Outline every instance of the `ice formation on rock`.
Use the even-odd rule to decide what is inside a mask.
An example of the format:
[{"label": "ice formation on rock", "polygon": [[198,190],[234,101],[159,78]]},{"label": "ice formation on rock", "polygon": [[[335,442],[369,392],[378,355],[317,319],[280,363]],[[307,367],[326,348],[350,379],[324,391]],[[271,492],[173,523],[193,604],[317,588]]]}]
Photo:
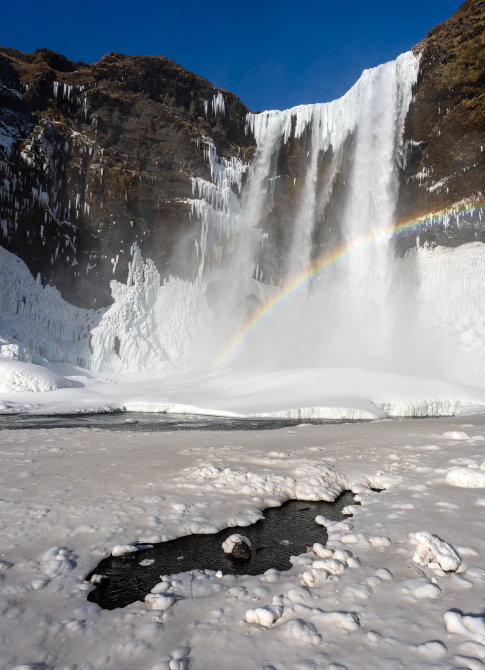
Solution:
[{"label": "ice formation on rock", "polygon": [[33,278],[25,264],[13,254],[0,247],[0,345],[10,347],[5,351],[8,357],[35,363],[41,365],[47,365],[51,362],[67,362],[87,366],[89,355],[88,341],[90,331],[98,322],[104,310],[88,310],[75,307],[63,300],[58,290],[50,286],[43,286]]},{"label": "ice formation on rock", "polygon": [[248,538],[239,534],[233,534],[224,541],[222,545],[223,550],[225,553],[232,554],[235,546],[242,543],[246,544],[250,549],[251,544]]},{"label": "ice formation on rock", "polygon": [[173,278],[161,286],[159,273],[151,260],[144,262],[138,248],[134,246],[126,285],[113,280],[110,285],[115,302],[103,315],[90,335],[92,354],[90,358],[90,369],[119,372],[129,369],[144,369],[163,368],[188,354],[193,338],[197,335],[199,322],[208,317],[207,306],[202,289],[198,285]]}]

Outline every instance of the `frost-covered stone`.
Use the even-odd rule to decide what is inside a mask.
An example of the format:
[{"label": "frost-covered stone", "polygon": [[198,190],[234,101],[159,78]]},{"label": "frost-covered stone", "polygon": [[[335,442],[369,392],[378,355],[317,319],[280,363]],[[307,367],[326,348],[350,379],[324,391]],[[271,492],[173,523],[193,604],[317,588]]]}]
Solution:
[{"label": "frost-covered stone", "polygon": [[460,566],[462,561],[459,555],[451,545],[426,531],[409,533],[409,540],[417,546],[413,559],[416,563],[423,565],[430,565],[435,564],[446,572],[455,572]]},{"label": "frost-covered stone", "polygon": [[152,595],[153,594],[162,594],[167,592],[170,588],[171,587],[169,582],[162,581],[154,586],[151,590]]},{"label": "frost-covered stone", "polygon": [[117,545],[112,549],[111,556],[118,557],[138,552],[139,548],[133,545]]},{"label": "frost-covered stone", "polygon": [[251,555],[251,549],[250,551],[251,544],[248,538],[239,534],[233,534],[224,541],[222,545],[224,552],[232,555],[237,558],[244,559],[249,559]]},{"label": "frost-covered stone", "polygon": [[312,568],[312,569],[303,573],[302,578],[306,586],[311,587],[316,587],[321,585],[325,583],[329,576],[329,572],[322,568]]},{"label": "frost-covered stone", "polygon": [[255,623],[267,627],[269,627],[282,616],[284,610],[283,606],[277,606],[273,605],[271,606],[267,606],[263,608],[259,608],[247,610],[245,618],[248,623]]},{"label": "frost-covered stone", "polygon": [[326,547],[320,543],[315,543],[312,547],[313,552],[317,555],[318,558],[326,559],[328,558],[332,558],[333,554],[333,550],[330,549]]},{"label": "frost-covered stone", "polygon": [[145,598],[145,602],[149,603],[152,610],[166,610],[172,607],[175,602],[174,598],[159,593],[155,594],[150,592]]}]

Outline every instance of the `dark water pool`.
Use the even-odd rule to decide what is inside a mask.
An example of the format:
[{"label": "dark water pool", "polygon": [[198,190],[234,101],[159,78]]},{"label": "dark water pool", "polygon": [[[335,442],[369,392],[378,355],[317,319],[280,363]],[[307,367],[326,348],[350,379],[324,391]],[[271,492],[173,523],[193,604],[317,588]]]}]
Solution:
[{"label": "dark water pool", "polygon": [[[142,601],[155,585],[160,582],[162,575],[171,575],[196,569],[221,570],[223,574],[260,575],[271,568],[283,571],[291,568],[290,556],[304,553],[308,547],[317,542],[325,545],[328,536],[325,528],[315,522],[316,515],[322,515],[334,521],[340,521],[348,517],[341,512],[346,505],[355,504],[353,494],[347,490],[334,503],[291,500],[277,508],[269,508],[264,511],[265,518],[248,527],[232,527],[211,535],[194,534],[154,545],[153,547],[126,558],[107,557],[85,578],[90,579],[93,574],[106,575],[110,580],[89,593],[88,600],[96,603],[105,609],[124,607],[136,601]],[[237,560],[224,553],[221,546],[224,540],[235,532],[247,537],[251,541],[252,555],[248,561]],[[154,559],[154,563],[145,567],[139,564],[144,559]]]},{"label": "dark water pool", "polygon": [[[74,428],[79,427],[105,429],[113,431],[148,432],[180,431],[195,430],[217,431],[250,430],[269,430],[287,427],[295,427],[303,422],[299,420],[273,419],[249,419],[203,416],[182,414],[184,415],[149,413],[117,412],[107,413],[40,415],[29,414],[0,414],[0,430],[33,429]],[[346,421],[328,420],[309,420],[304,422],[316,425],[335,424],[346,423]]]}]

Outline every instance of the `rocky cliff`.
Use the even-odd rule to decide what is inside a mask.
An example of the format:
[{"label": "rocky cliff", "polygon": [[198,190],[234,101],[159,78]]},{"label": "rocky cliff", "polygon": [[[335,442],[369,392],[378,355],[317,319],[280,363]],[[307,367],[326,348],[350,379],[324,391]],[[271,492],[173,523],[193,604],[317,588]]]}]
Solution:
[{"label": "rocky cliff", "polygon": [[[132,244],[136,241],[143,257],[153,259],[162,278],[174,275],[192,280],[198,269],[201,221],[193,214],[193,188],[196,178],[212,181],[215,161],[251,162],[256,144],[251,132],[245,133],[247,108],[234,96],[165,58],[109,54],[93,65],[72,62],[46,48],[29,55],[0,47],[0,243],[22,259],[43,284],[56,285],[63,297],[79,307],[102,307],[111,303],[109,279],[125,280]],[[420,73],[405,126],[405,147],[400,162],[396,223],[420,219],[430,222],[429,214],[439,214],[431,226],[425,223],[417,236],[415,229],[399,238],[396,248],[400,254],[416,244],[454,245],[485,239],[480,208],[485,180],[485,77],[484,46],[485,0],[468,0],[448,21],[435,27],[413,51],[421,56]],[[281,279],[282,258],[292,239],[292,224],[303,193],[312,130],[308,129],[297,138],[292,137],[279,148],[272,204],[262,225],[269,240],[259,270],[274,281]],[[317,209],[313,237],[316,258],[328,242],[330,231],[338,228],[354,137],[349,138],[334,182],[331,205]],[[331,152],[319,158],[318,179],[324,184],[331,162]]]},{"label": "rocky cliff", "polygon": [[166,58],[108,54],[95,64],[75,63],[45,48],[31,54],[0,48],[0,244],[19,256],[43,284],[56,285],[64,298],[81,307],[100,307],[112,303],[109,280],[115,278],[126,279],[131,246],[136,241],[144,257],[153,258],[163,279],[171,274],[192,279],[197,267],[196,239],[200,236],[200,222],[191,217],[192,177],[211,180],[211,165],[207,158],[211,144],[220,158],[248,160],[253,152],[244,131],[247,109],[234,94],[219,89]]},{"label": "rocky cliff", "polygon": [[[477,240],[485,243],[485,227],[482,223],[480,209],[476,206],[484,202],[485,192],[485,0],[467,0],[449,20],[436,26],[412,51],[420,55],[420,75],[411,107],[407,119],[405,133],[407,155],[403,157],[400,191],[397,208],[397,220],[405,221],[443,212],[449,216],[435,218],[432,226],[425,227],[419,231],[419,244],[453,246]],[[416,233],[411,233],[400,240],[399,247],[401,253],[416,243]]]}]

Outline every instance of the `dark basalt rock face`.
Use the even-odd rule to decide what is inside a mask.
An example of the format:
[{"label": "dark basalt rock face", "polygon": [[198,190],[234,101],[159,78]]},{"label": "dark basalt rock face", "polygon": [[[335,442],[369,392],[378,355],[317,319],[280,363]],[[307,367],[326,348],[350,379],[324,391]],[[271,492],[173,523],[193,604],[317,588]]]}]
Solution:
[{"label": "dark basalt rock face", "polygon": [[[455,206],[459,208],[462,200],[483,200],[485,191],[485,0],[467,0],[449,20],[436,26],[412,51],[421,55],[420,73],[413,101],[406,120],[405,134],[407,159],[401,173],[401,184],[397,208],[397,221],[408,221]],[[419,241],[416,231],[400,238],[397,244],[398,254],[417,244],[456,246],[468,242],[485,241],[485,228],[476,212],[473,216],[463,215],[458,222],[451,218],[447,226],[438,221],[431,227],[419,230]]]},{"label": "dark basalt rock face", "polygon": [[[81,307],[101,307],[112,303],[109,279],[126,280],[131,245],[136,242],[144,257],[154,260],[163,280],[171,274],[190,279],[197,269],[195,239],[200,236],[200,222],[190,217],[191,176],[210,180],[210,168],[204,156],[205,140],[212,140],[219,156],[251,159],[254,148],[244,132],[247,109],[234,94],[219,89],[164,57],[125,56],[111,52],[95,64],[75,63],[49,49],[39,49],[33,54],[26,54],[0,47],[0,220],[2,224],[1,245],[23,259],[35,277],[39,272],[42,283],[56,285],[64,298]],[[213,113],[213,95],[224,95],[225,113]]]}]

